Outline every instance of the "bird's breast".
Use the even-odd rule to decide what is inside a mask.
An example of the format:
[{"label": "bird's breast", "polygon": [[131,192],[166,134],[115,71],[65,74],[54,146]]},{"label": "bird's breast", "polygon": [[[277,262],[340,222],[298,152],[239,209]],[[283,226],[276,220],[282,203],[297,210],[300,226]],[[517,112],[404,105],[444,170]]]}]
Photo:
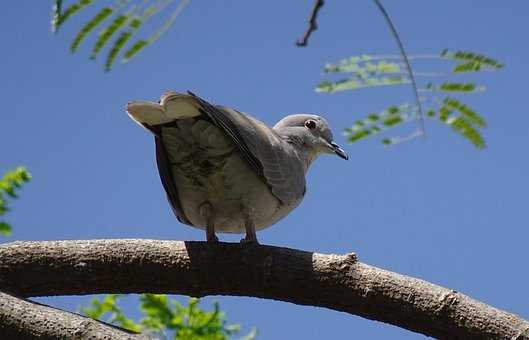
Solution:
[{"label": "bird's breast", "polygon": [[190,118],[176,121],[174,126],[163,127],[161,131],[161,137],[168,154],[171,170],[178,193],[183,212],[194,227],[205,228],[207,220],[200,213],[200,207],[207,202],[213,207],[215,229],[220,232],[244,232],[244,209],[250,209],[252,217],[257,229],[262,229],[272,224],[285,215],[282,203],[273,195],[268,186],[243,158],[229,137],[221,130],[206,120]]}]

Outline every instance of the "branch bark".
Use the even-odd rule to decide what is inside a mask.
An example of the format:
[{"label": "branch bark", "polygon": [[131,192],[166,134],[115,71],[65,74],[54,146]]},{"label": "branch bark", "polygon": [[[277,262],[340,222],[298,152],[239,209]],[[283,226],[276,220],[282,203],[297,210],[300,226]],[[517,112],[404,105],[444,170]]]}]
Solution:
[{"label": "branch bark", "polygon": [[308,22],[308,26],[304,34],[301,38],[296,41],[296,45],[299,47],[303,47],[307,46],[308,42],[309,39],[312,33],[317,30],[318,26],[317,21],[317,17],[321,8],[322,8],[324,4],[324,0],[315,0]]},{"label": "branch bark", "polygon": [[149,340],[148,335],[136,334],[117,327],[76,314],[67,312],[51,307],[15,297],[9,294],[0,292],[0,337],[3,339],[16,339],[20,340],[31,339],[88,339],[101,340],[105,339],[120,340]]},{"label": "branch bark", "polygon": [[327,255],[271,246],[252,246],[222,243],[215,245],[197,242],[146,240],[95,240],[81,241],[14,242],[0,246],[0,290],[9,291],[22,296],[70,295],[106,293],[158,293],[181,294],[198,297],[212,295],[252,296],[328,308],[392,324],[413,331],[441,339],[498,339],[529,340],[529,322],[513,314],[502,311],[472,299],[460,293],[417,279],[401,275],[358,262],[355,254],[339,255]]}]

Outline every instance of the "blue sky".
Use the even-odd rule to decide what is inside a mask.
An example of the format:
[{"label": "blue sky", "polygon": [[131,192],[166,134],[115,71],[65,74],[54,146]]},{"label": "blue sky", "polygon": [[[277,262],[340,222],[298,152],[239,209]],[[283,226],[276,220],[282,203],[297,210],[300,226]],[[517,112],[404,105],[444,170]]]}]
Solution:
[{"label": "blue sky", "polygon": [[[50,1],[12,1],[0,15],[0,37],[3,45],[0,61],[2,111],[0,118],[2,153],[0,171],[26,164],[35,179],[25,187],[8,218],[14,227],[13,235],[3,241],[28,240],[126,238],[203,240],[204,233],[177,223],[168,205],[155,168],[152,137],[131,121],[123,111],[127,101],[137,99],[156,100],[165,89],[192,90],[214,102],[247,111],[271,125],[288,113],[307,112],[323,114],[334,128],[338,143],[346,144],[339,132],[367,112],[414,99],[408,87],[371,89],[328,95],[313,92],[325,63],[357,54],[372,53],[395,54],[397,49],[382,18],[371,1],[328,2],[322,10],[319,28],[307,48],[296,48],[293,41],[302,34],[311,4],[303,1],[192,1],[168,34],[133,61],[105,75],[100,61],[88,61],[89,44],[82,47],[80,55],[70,56],[67,49],[79,26],[79,21],[67,23],[57,37],[49,33]],[[527,263],[529,168],[529,116],[526,102],[529,88],[527,30],[528,2],[462,1],[449,0],[441,2],[385,1],[410,53],[436,53],[444,48],[473,50],[495,57],[508,65],[503,72],[483,74],[476,78],[487,84],[487,93],[467,95],[465,101],[485,116],[489,124],[484,134],[490,147],[480,152],[442,125],[427,123],[427,137],[390,148],[382,148],[375,138],[345,147],[351,157],[348,163],[336,157],[320,157],[309,171],[307,196],[301,206],[279,223],[257,235],[262,243],[327,253],[357,252],[363,262],[453,288],[480,300],[529,318],[526,283],[529,279]],[[204,308],[218,300],[232,322],[260,329],[260,339],[311,339],[353,337],[359,339],[419,339],[424,337],[392,326],[324,309],[258,299],[217,296],[203,299]],[[44,302],[73,311],[89,297],[42,298]],[[125,300],[125,307],[134,308],[134,297]],[[236,241],[238,237],[220,235],[223,240]],[[431,64],[414,64],[427,69]]]}]

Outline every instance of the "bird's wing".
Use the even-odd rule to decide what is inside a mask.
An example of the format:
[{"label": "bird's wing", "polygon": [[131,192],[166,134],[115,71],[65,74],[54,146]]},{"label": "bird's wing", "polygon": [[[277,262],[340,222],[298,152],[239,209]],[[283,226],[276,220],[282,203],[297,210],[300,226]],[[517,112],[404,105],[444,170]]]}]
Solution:
[{"label": "bird's wing", "polygon": [[251,167],[263,180],[270,188],[273,193],[284,205],[297,204],[305,192],[305,175],[302,163],[292,147],[282,139],[271,129],[261,122],[244,113],[225,107],[215,106],[190,92],[189,93],[200,105],[199,110],[210,119],[213,123],[224,131],[231,138],[241,154]]},{"label": "bird's wing", "polygon": [[[167,196],[167,198],[175,215],[180,222],[186,224],[191,225],[191,223],[185,215],[182,208],[177,189],[172,172],[166,149],[162,140],[161,134],[157,131],[152,130],[155,134],[156,160],[161,181]],[[154,129],[149,127],[147,128]]]}]

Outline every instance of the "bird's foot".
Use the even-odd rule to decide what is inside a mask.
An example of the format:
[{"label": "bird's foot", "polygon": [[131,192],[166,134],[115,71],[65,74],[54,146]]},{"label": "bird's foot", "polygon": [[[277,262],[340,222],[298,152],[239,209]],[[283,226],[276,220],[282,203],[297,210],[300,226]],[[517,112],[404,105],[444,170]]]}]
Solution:
[{"label": "bird's foot", "polygon": [[219,242],[219,241],[218,237],[214,234],[212,235],[207,235],[207,243],[210,244],[218,244]]},{"label": "bird's foot", "polygon": [[248,237],[250,236],[246,235],[247,236],[242,239],[241,238],[240,243],[243,245],[259,245],[259,243],[255,235],[252,237]]}]

